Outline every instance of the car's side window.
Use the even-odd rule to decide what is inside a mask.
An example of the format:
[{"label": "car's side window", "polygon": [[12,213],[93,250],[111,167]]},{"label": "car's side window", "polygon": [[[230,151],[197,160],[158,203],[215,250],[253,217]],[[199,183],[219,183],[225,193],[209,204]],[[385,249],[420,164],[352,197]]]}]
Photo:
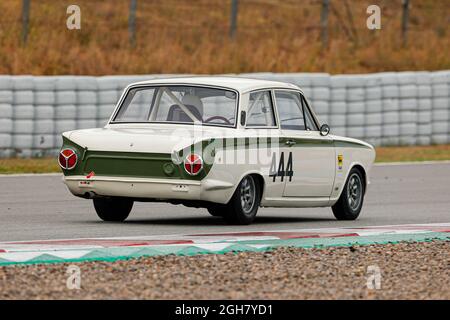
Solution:
[{"label": "car's side window", "polygon": [[296,92],[288,91],[279,91],[275,91],[275,96],[279,118],[281,128],[289,130],[305,130],[305,125],[303,107],[301,100],[300,94]]},{"label": "car's side window", "polygon": [[307,103],[304,97],[302,97],[302,102],[304,107],[305,121],[307,129],[308,130],[314,131],[318,131],[319,129],[316,124],[311,113],[310,112],[308,106],[307,108]]},{"label": "car's side window", "polygon": [[275,96],[281,129],[298,130],[318,131],[318,128],[311,113],[310,112],[306,100],[299,92],[279,90],[275,90]]},{"label": "car's side window", "polygon": [[259,91],[250,93],[249,97],[249,101],[247,113],[247,118],[246,127],[254,127],[265,126],[272,127],[276,125],[274,113],[273,109],[273,105],[270,91]]}]

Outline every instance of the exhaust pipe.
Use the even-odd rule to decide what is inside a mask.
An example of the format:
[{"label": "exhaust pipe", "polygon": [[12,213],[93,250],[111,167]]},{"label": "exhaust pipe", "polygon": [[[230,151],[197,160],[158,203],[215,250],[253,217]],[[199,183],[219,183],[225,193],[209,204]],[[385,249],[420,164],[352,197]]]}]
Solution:
[{"label": "exhaust pipe", "polygon": [[92,199],[96,197],[97,196],[95,192],[92,191],[88,191],[90,192],[87,192],[84,194],[84,198],[88,199]]}]

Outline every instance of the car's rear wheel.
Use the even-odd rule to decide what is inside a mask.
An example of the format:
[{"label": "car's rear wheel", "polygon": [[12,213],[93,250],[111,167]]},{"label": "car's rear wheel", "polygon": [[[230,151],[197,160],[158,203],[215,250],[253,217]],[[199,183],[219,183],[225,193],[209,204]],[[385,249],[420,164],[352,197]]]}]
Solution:
[{"label": "car's rear wheel", "polygon": [[255,219],[261,200],[261,187],[256,178],[251,175],[247,175],[242,179],[228,204],[222,209],[224,219],[231,224],[238,224],[243,225],[250,224]]},{"label": "car's rear wheel", "polygon": [[121,222],[125,220],[129,215],[132,209],[133,205],[133,201],[125,198],[111,197],[113,198],[97,198],[93,199],[94,207],[99,218],[105,221]]},{"label": "car's rear wheel", "polygon": [[359,215],[362,208],[364,197],[365,189],[365,185],[362,173],[359,169],[353,168],[350,172],[343,190],[339,199],[332,207],[333,215],[339,220],[355,220]]}]

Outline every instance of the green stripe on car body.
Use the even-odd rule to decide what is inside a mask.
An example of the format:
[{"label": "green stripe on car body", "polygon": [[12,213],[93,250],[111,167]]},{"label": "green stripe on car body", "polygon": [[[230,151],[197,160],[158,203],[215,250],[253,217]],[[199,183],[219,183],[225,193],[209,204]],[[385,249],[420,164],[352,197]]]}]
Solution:
[{"label": "green stripe on car body", "polygon": [[291,140],[292,140],[296,143],[291,147],[329,147],[333,145],[333,140],[329,139],[312,138],[310,139],[294,137],[284,137],[280,139],[282,144],[285,145],[286,141]]},{"label": "green stripe on car body", "polygon": [[285,147],[287,140],[292,140],[296,142],[295,147],[327,147],[333,145],[333,140],[329,139],[325,140],[317,138],[307,139],[309,138],[287,137],[241,137],[233,138],[212,139],[211,142],[217,146],[229,147],[233,147],[237,149],[244,147],[248,148],[253,147],[259,147],[261,146],[270,148],[271,147]]},{"label": "green stripe on car body", "polygon": [[182,179],[199,181],[205,178],[211,170],[213,164],[213,160],[218,150],[238,150],[254,148],[278,148],[285,147],[288,140],[292,140],[296,142],[292,147],[302,148],[303,147],[329,147],[334,144],[337,147],[352,147],[369,148],[368,146],[354,142],[340,141],[341,140],[289,137],[254,137],[213,138],[203,140],[189,146],[177,152],[179,160],[182,161],[186,155],[192,152],[201,153],[204,159],[204,170],[199,174],[195,176],[189,175],[184,169],[182,164],[177,164],[173,163],[171,154],[161,153],[126,152],[90,150],[79,145],[63,136],[63,144],[62,148],[71,148],[75,150],[79,158],[79,162],[73,170],[63,170],[65,176],[86,175],[92,172],[100,176],[134,177],[151,178]]},{"label": "green stripe on car body", "polygon": [[362,143],[355,142],[351,141],[335,140],[334,139],[334,143],[336,147],[342,147],[340,148],[350,147],[363,148],[370,149],[372,148]]}]

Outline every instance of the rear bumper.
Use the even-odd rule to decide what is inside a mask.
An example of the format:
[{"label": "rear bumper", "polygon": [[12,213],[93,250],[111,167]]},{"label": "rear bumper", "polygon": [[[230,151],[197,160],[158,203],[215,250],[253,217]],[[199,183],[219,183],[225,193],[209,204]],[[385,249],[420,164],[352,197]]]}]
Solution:
[{"label": "rear bumper", "polygon": [[201,190],[201,181],[196,181],[157,179],[130,178],[124,177],[105,177],[95,176],[89,179],[84,176],[66,176],[62,179],[72,194],[79,196],[83,196],[87,193],[92,192],[100,196],[113,196],[139,198],[172,199],[200,200]]},{"label": "rear bumper", "polygon": [[87,194],[94,194],[100,196],[111,196],[150,199],[202,200],[220,203],[225,203],[229,201],[234,189],[234,185],[228,182],[210,179],[205,179],[201,181],[186,180],[180,179],[157,179],[126,177],[118,177],[96,176],[89,178],[85,176],[64,176],[63,180],[72,194],[83,197]]}]

